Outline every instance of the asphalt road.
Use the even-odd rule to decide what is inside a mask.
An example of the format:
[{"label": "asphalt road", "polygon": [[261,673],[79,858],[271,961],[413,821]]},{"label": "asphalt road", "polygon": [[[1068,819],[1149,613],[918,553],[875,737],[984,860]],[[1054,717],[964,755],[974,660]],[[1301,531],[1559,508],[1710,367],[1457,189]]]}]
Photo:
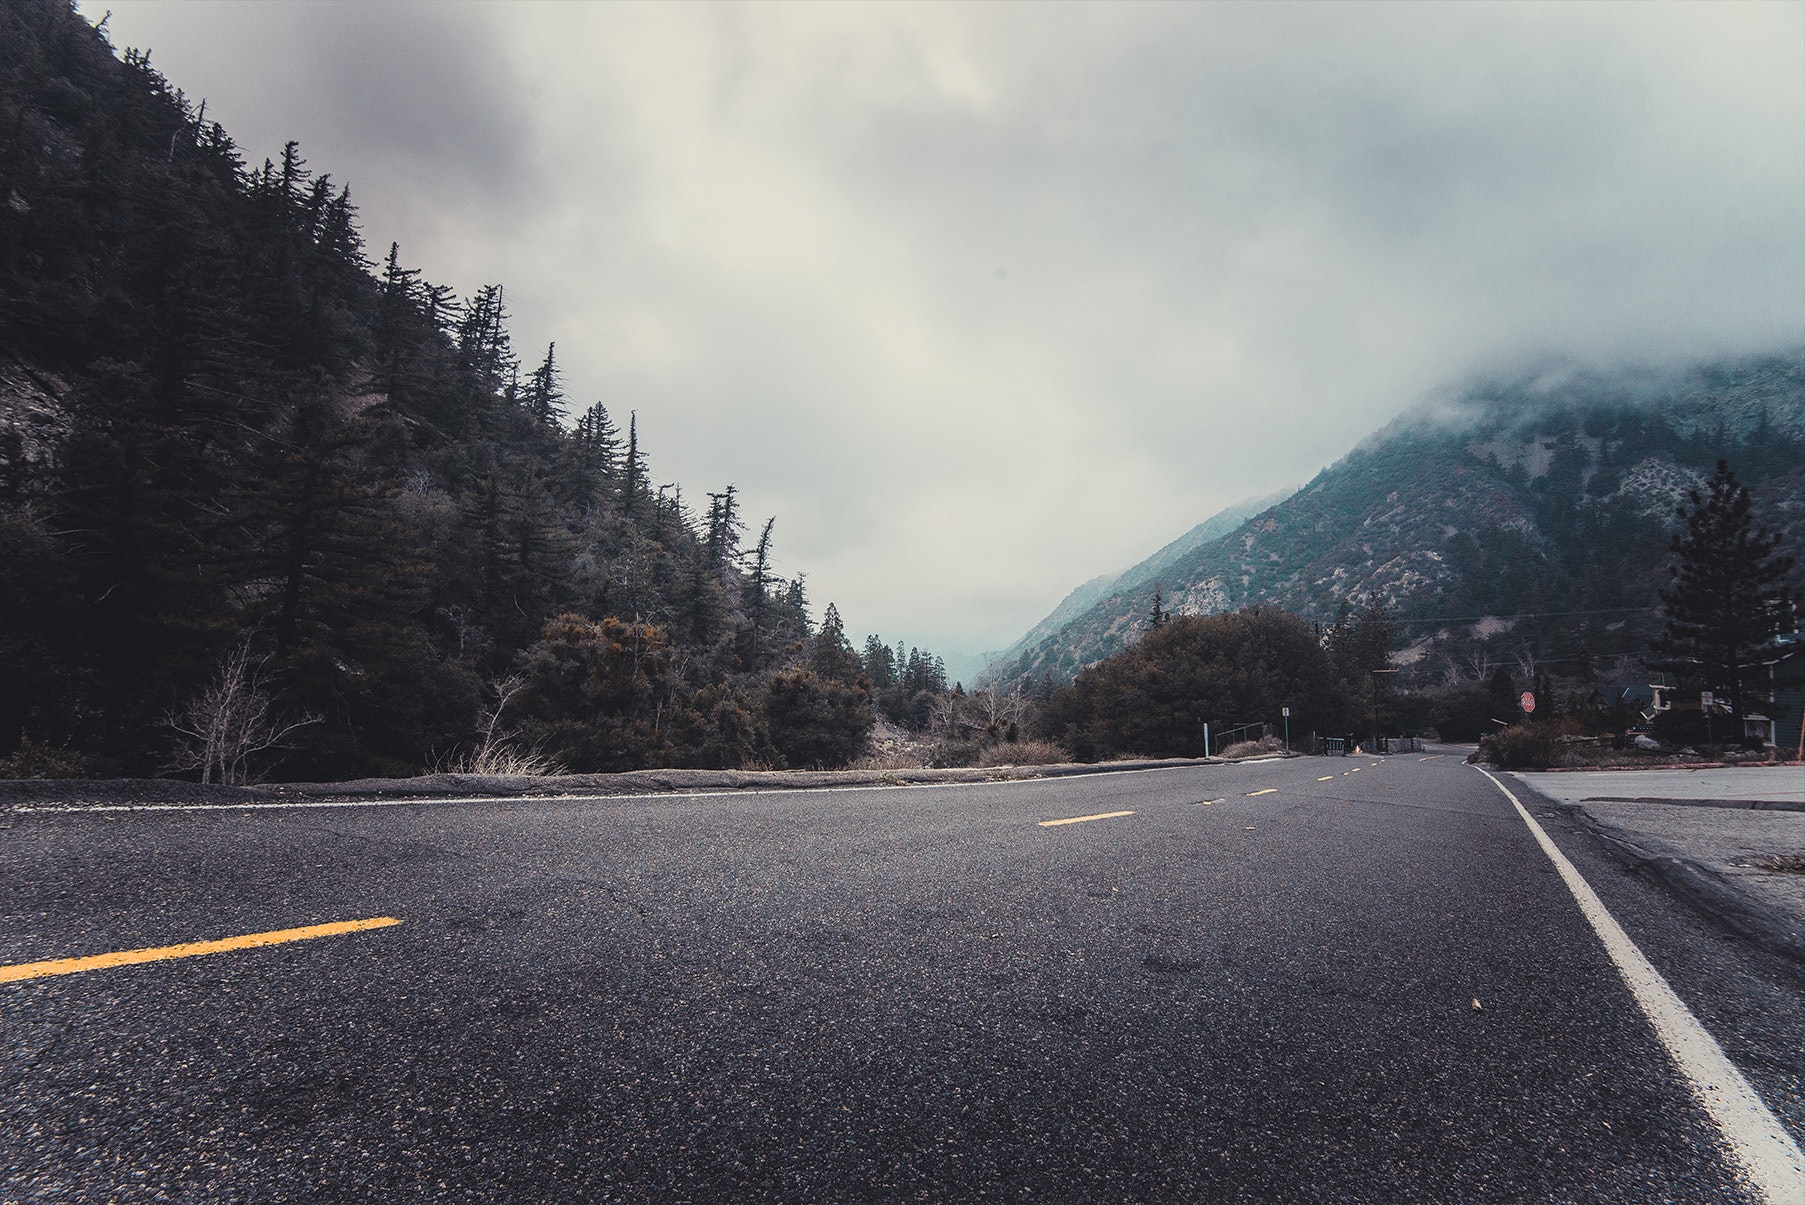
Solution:
[{"label": "asphalt road", "polygon": [[[992,785],[706,797],[163,812],[0,814],[0,964],[12,965],[385,916],[401,923],[338,936],[0,983],[0,1200],[965,1201],[1749,1201],[1713,1129],[1528,827],[1493,784],[1454,757],[1397,756],[1202,767]],[[1805,973],[1742,943],[1617,864],[1559,815],[1540,821],[1796,1138],[1805,1134]],[[1057,826],[1039,822],[1110,812],[1133,813]]]}]

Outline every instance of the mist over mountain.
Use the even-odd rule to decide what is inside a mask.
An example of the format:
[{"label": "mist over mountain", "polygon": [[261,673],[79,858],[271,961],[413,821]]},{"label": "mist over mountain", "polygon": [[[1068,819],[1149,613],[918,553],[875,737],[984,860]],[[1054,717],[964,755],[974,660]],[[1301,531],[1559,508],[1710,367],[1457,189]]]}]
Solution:
[{"label": "mist over mountain", "polygon": [[1371,436],[1301,489],[1209,540],[1182,540],[1122,575],[1086,583],[1012,649],[1001,680],[1043,677],[1059,680],[1136,642],[1147,628],[1157,590],[1172,613],[1202,615],[1270,603],[1323,623],[1347,608],[1382,607],[1402,621],[1407,647],[1398,658],[1423,685],[1468,678],[1501,659],[1571,666],[1640,654],[1651,632],[1675,508],[1723,457],[1752,489],[1761,515],[1771,526],[1796,528],[1805,506],[1805,350],[1667,368],[1603,370],[1566,365],[1484,382],[1431,399]]},{"label": "mist over mountain", "polygon": [[1020,657],[1058,633],[1104,599],[1160,579],[1165,572],[1189,554],[1238,527],[1249,518],[1286,497],[1294,491],[1288,490],[1244,499],[1221,510],[1133,566],[1118,573],[1100,575],[1073,589],[1051,613],[1000,654],[992,654],[984,669],[992,675],[1010,669]]}]

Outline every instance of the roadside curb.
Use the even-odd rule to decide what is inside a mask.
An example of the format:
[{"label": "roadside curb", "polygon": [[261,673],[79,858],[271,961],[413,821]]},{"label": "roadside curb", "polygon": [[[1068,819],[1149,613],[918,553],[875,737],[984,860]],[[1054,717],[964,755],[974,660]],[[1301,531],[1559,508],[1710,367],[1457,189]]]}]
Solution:
[{"label": "roadside curb", "polygon": [[554,799],[772,791],[894,787],[1015,782],[1096,774],[1233,764],[1217,757],[976,768],[828,771],[739,771],[641,770],[621,773],[508,778],[470,775],[433,775],[410,779],[372,779],[338,783],[295,783],[234,787],[161,779],[76,780],[72,779],[0,780],[0,810],[47,813],[74,807],[135,806],[176,803],[277,807],[287,804],[397,801],[450,802],[469,798]]},{"label": "roadside curb", "polygon": [[1632,871],[1646,873],[1706,917],[1765,950],[1805,965],[1805,936],[1777,920],[1707,864],[1685,856],[1652,851],[1639,842],[1646,839],[1633,830],[1601,820],[1580,804],[1549,798],[1521,776],[1512,775],[1519,787],[1533,796],[1537,803],[1578,819],[1615,859]]}]

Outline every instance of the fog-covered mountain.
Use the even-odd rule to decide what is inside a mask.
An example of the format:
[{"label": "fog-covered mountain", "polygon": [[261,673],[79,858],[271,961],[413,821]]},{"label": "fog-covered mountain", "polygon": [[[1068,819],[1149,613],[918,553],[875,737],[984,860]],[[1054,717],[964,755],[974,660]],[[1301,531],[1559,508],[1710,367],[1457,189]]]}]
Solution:
[{"label": "fog-covered mountain", "polygon": [[1000,671],[1012,668],[1022,657],[1069,626],[1103,600],[1149,582],[1157,584],[1161,576],[1185,556],[1234,530],[1249,518],[1289,496],[1294,491],[1288,490],[1240,500],[1200,523],[1137,564],[1119,573],[1099,575],[1075,588],[1049,614],[1001,654],[990,654],[991,661],[986,667]]},{"label": "fog-covered mountain", "polygon": [[1404,662],[1427,680],[1460,677],[1486,661],[1519,655],[1553,667],[1641,652],[1650,631],[1675,508],[1723,457],[1755,492],[1759,514],[1770,526],[1789,527],[1805,508],[1805,350],[1669,370],[1564,368],[1479,384],[1419,406],[1365,441],[1298,491],[1212,533],[1206,523],[1122,576],[1085,583],[1011,650],[1002,680],[1034,675],[1061,680],[1140,639],[1158,589],[1174,614],[1209,614],[1267,602],[1318,620],[1331,620],[1342,606],[1381,605],[1404,621]]}]

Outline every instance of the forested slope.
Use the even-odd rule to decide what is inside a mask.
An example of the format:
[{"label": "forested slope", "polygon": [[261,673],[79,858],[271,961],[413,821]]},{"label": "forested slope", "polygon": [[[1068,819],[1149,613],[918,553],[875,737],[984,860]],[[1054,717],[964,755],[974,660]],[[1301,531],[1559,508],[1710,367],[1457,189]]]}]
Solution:
[{"label": "forested slope", "polygon": [[64,746],[86,772],[151,772],[181,763],[198,707],[232,676],[290,733],[261,759],[265,770],[313,778],[414,771],[468,749],[509,689],[508,726],[576,769],[820,760],[817,726],[870,725],[870,708],[836,618],[827,636],[811,637],[802,584],[772,575],[769,522],[748,533],[732,486],[693,501],[653,477],[633,418],[566,397],[554,347],[516,355],[500,284],[461,300],[406,265],[397,247],[367,256],[350,192],[290,145],[275,161],[247,163],[231,138],[137,54],[122,57],[63,0],[6,0],[0,7],[0,751]]},{"label": "forested slope", "polygon": [[1572,370],[1486,385],[1404,416],[1289,497],[1222,537],[1116,589],[1021,651],[1004,680],[1033,675],[1060,680],[1135,643],[1147,628],[1157,589],[1173,614],[1206,615],[1267,603],[1326,624],[1348,607],[1379,606],[1401,619],[1409,662],[1424,683],[1477,674],[1479,666],[1516,657],[1571,666],[1644,651],[1651,633],[1676,505],[1725,457],[1753,492],[1770,525],[1795,525],[1805,507],[1805,351],[1696,366],[1688,371],[1598,373]]}]

